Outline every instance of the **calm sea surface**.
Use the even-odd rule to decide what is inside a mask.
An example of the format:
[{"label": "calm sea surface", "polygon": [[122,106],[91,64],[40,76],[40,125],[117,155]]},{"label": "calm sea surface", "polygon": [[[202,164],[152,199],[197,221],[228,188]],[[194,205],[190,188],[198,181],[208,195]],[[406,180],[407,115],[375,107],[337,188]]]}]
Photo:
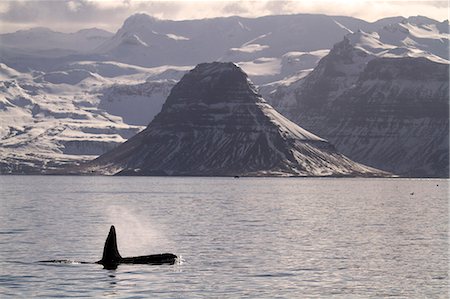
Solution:
[{"label": "calm sea surface", "polygon": [[[448,261],[449,180],[367,179],[169,178],[143,177],[67,177],[45,176],[0,176],[0,297],[28,298],[32,297],[197,298],[371,298],[389,297],[410,298],[448,298]],[[101,265],[78,263],[99,261],[111,223],[116,226],[119,250],[123,256],[143,255],[170,252],[182,257],[177,265],[121,265],[115,270],[104,270]],[[74,262],[58,264],[38,262],[52,259],[66,259]]]}]

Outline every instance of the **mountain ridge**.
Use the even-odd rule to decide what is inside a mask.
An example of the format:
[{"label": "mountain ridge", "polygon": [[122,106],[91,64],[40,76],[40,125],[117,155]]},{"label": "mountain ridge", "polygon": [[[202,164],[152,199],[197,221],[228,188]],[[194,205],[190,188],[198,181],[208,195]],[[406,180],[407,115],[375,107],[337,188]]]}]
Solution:
[{"label": "mountain ridge", "polygon": [[449,177],[448,162],[448,124],[449,64],[437,62],[421,57],[383,57],[369,52],[363,47],[353,45],[347,37],[335,46],[309,75],[289,86],[280,88],[274,93],[271,103],[283,113],[305,128],[331,141],[344,154],[359,162],[403,176],[412,177]]}]

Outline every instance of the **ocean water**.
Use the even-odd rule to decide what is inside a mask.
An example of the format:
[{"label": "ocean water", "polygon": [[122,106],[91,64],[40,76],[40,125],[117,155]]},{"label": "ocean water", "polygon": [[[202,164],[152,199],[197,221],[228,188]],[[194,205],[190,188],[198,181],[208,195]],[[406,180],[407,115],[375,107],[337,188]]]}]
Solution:
[{"label": "ocean water", "polygon": [[[62,297],[165,298],[448,298],[448,261],[449,180],[370,179],[253,178],[72,177],[43,176],[0,176],[0,298]],[[121,265],[115,270],[105,270],[101,265],[79,263],[99,261],[111,223],[116,227],[119,250],[123,257],[171,252],[181,256],[176,265]],[[65,263],[44,263],[40,260],[62,259],[72,261]]]}]

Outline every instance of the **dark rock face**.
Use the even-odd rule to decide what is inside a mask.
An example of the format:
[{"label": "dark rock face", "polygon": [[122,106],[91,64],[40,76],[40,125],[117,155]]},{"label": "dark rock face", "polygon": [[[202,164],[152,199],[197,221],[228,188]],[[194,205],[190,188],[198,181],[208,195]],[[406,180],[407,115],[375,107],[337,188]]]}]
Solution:
[{"label": "dark rock face", "polygon": [[280,91],[275,95],[280,99],[289,95],[295,98],[295,104],[284,108],[281,101],[272,103],[285,115],[306,129],[327,139],[334,144],[339,151],[354,160],[367,165],[403,176],[416,177],[449,177],[449,65],[433,62],[424,58],[378,58],[370,57],[344,40],[335,46],[328,56],[324,57],[315,70],[291,91]]},{"label": "dark rock face", "polygon": [[299,127],[275,111],[256,91],[244,72],[233,63],[215,63],[201,64],[184,76],[180,82],[173,88],[162,109],[146,129],[115,149],[105,154],[83,167],[83,171],[104,174],[137,175],[219,175],[227,176],[266,175],[322,176],[356,176],[360,175],[373,176],[387,174],[354,162],[336,152],[331,144]]}]

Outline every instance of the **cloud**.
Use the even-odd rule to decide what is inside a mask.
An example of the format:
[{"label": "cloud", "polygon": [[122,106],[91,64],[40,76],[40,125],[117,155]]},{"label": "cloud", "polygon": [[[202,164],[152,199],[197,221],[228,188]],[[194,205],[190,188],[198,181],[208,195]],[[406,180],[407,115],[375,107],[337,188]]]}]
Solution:
[{"label": "cloud", "polygon": [[67,4],[69,10],[73,11],[77,11],[81,6],[81,4],[79,2],[75,1],[69,1]]},{"label": "cloud", "polygon": [[384,17],[400,15],[406,16],[417,15],[424,15],[439,20],[448,19],[448,1],[421,1],[399,0],[384,1],[378,0],[317,0],[313,1],[309,0],[240,0],[236,1],[226,0],[198,0],[194,1],[180,0],[165,1],[161,0],[146,1],[140,0],[124,0],[120,1],[108,0],[63,0],[59,1],[51,0],[17,0],[15,1],[0,1],[0,32],[8,32],[23,28],[28,28],[37,26],[48,27],[61,31],[75,31],[83,28],[96,27],[116,31],[127,17],[134,13],[143,12],[162,19],[171,19],[175,20],[188,19],[195,19],[236,15],[251,17],[274,14],[311,13],[319,13],[331,15],[346,15],[373,21]]}]

